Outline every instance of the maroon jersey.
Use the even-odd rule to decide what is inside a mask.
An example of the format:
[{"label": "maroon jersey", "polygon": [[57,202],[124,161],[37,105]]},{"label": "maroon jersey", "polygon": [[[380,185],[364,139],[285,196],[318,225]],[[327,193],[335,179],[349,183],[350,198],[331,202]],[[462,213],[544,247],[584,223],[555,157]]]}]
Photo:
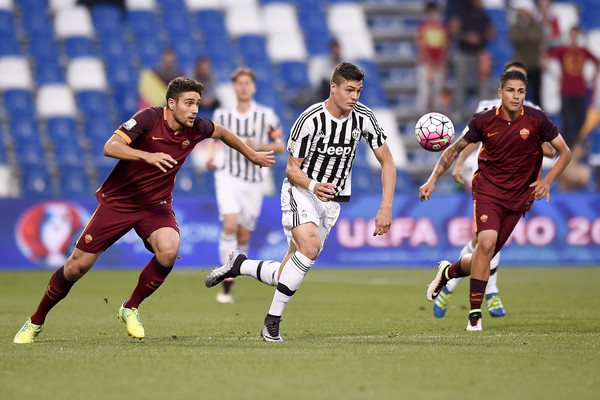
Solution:
[{"label": "maroon jersey", "polygon": [[196,118],[192,128],[186,128],[177,134],[168,126],[165,107],[149,107],[139,111],[128,121],[120,126],[114,133],[122,137],[133,148],[152,153],[161,152],[171,155],[178,163],[163,173],[159,168],[141,161],[132,161],[120,160],[108,177],[96,192],[96,197],[101,204],[112,210],[126,212],[149,208],[155,205],[171,203],[176,174],[185,160],[197,143],[213,135],[215,127],[212,121],[202,118]]},{"label": "maroon jersey", "polygon": [[523,106],[521,113],[514,121],[506,121],[501,114],[501,107],[475,114],[468,125],[468,131],[463,138],[468,142],[482,141],[483,145],[478,155],[478,169],[473,177],[472,183],[473,199],[479,199],[489,198],[499,200],[506,208],[517,211],[528,211],[534,199],[533,190],[529,185],[540,178],[543,155],[542,143],[552,141],[559,133],[556,127],[544,112],[528,106]]}]

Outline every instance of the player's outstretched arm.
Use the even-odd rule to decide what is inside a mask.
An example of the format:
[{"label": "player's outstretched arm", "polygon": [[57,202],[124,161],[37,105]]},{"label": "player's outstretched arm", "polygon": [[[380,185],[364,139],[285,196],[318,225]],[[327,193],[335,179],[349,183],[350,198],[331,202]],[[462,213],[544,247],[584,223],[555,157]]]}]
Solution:
[{"label": "player's outstretched arm", "polygon": [[465,141],[464,137],[461,138],[445,150],[436,164],[429,178],[425,184],[420,187],[419,192],[419,197],[421,201],[429,199],[431,194],[433,191],[438,178],[448,169],[458,155],[458,154],[462,152],[469,143]]},{"label": "player's outstretched arm", "polygon": [[130,147],[127,141],[122,137],[116,134],[114,134],[106,143],[104,147],[104,155],[110,157],[122,160],[137,161],[142,161],[155,166],[163,172],[165,172],[178,163],[171,155],[161,152],[152,153],[140,150]]},{"label": "player's outstretched arm", "polygon": [[534,182],[529,186],[533,188],[533,193],[537,201],[545,197],[548,203],[549,200],[550,192],[550,186],[560,175],[568,165],[571,159],[571,151],[560,134],[550,142],[552,146],[558,153],[558,158],[550,169],[543,178]]},{"label": "player's outstretched arm", "polygon": [[380,235],[388,232],[391,225],[392,217],[392,213],[391,213],[396,181],[396,170],[394,160],[387,143],[386,143],[373,151],[382,168],[382,174],[381,178],[382,182],[382,200],[380,208],[376,215],[373,236]]},{"label": "player's outstretched arm", "polygon": [[272,151],[264,152],[258,152],[254,150],[247,145],[235,134],[219,124],[215,123],[215,131],[213,134],[212,138],[219,139],[228,146],[239,152],[247,158],[251,162],[262,167],[269,167],[275,164],[275,159]]}]

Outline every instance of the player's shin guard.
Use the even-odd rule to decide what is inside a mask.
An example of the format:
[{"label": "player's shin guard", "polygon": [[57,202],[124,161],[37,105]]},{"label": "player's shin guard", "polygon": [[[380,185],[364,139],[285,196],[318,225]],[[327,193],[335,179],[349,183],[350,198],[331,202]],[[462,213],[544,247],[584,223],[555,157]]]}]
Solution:
[{"label": "player's shin guard", "polygon": [[166,267],[160,264],[155,255],[144,268],[140,274],[137,286],[136,287],[128,300],[122,305],[126,308],[138,308],[140,303],[146,298],[156,291],[162,284],[172,269],[172,267]]},{"label": "player's shin guard", "polygon": [[36,311],[31,317],[31,323],[38,325],[43,325],[47,314],[58,302],[66,297],[74,283],[67,280],[64,275],[64,266],[62,266],[53,274],[50,280],[45,293]]},{"label": "player's shin guard", "polygon": [[240,267],[240,274],[243,275],[250,276],[270,286],[277,286],[279,281],[278,277],[279,273],[280,262],[271,260],[244,260]]},{"label": "player's shin guard", "polygon": [[305,275],[314,263],[314,261],[309,259],[297,250],[284,267],[270,308],[268,313],[273,316],[281,316],[285,307],[300,285]]}]

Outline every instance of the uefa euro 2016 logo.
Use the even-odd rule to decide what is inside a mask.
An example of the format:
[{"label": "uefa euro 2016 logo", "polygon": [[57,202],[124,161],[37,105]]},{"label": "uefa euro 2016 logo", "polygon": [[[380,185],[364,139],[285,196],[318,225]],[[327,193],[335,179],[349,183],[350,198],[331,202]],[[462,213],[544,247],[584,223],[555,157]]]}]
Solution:
[{"label": "uefa euro 2016 logo", "polygon": [[75,243],[89,218],[89,214],[84,208],[65,201],[53,200],[36,204],[26,210],[20,217],[16,225],[15,238],[19,248],[23,255],[33,262],[44,267],[55,268],[64,264],[73,248]]}]

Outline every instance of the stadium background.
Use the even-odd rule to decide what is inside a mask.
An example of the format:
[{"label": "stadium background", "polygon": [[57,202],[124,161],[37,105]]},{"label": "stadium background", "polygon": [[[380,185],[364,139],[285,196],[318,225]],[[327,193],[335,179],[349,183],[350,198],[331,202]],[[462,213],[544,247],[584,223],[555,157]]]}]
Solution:
[{"label": "stadium background", "polygon": [[[115,161],[102,155],[102,146],[117,126],[135,113],[151,91],[139,77],[158,64],[163,48],[174,48],[181,70],[189,72],[200,54],[211,58],[218,83],[217,92],[224,105],[234,101],[229,77],[236,65],[245,64],[257,71],[257,100],[276,109],[287,131],[301,110],[290,100],[294,94],[314,83],[313,67],[327,58],[330,39],[335,38],[341,43],[343,59],[358,63],[367,73],[361,101],[373,109],[389,136],[398,169],[393,231],[386,237],[372,239],[368,230],[379,204],[380,183],[375,160],[361,149],[353,170],[353,202],[346,206],[319,262],[320,266],[343,267],[351,266],[416,267],[434,264],[440,258],[453,258],[470,235],[470,196],[454,184],[448,174],[437,186],[438,194],[424,205],[417,200],[417,189],[439,155],[418,149],[412,134],[418,114],[413,110],[416,89],[414,31],[422,16],[425,2],[413,0],[341,1],[337,0],[271,1],[245,0],[161,0],[88,1],[83,5],[74,0],[0,0],[0,269],[52,268],[62,264],[80,230],[97,205],[92,193],[110,171]],[[593,184],[578,193],[552,193],[550,204],[538,203],[520,225],[503,255],[503,265],[600,265],[600,198]],[[215,266],[219,230],[212,175],[202,169],[202,149],[182,167],[178,177],[174,205],[182,229],[181,266]],[[284,175],[285,154],[274,169],[260,225],[251,244],[251,256],[280,259],[286,245],[281,231],[277,185]],[[556,1],[554,5],[563,33],[576,22],[584,28],[589,49],[600,57],[600,8],[597,0]],[[498,37],[488,46],[494,58],[494,77],[513,53],[507,38],[510,8],[505,0],[484,0],[484,8],[494,23]],[[99,268],[125,268],[144,265],[149,255],[132,232],[99,258]],[[557,123],[559,106],[557,77],[549,73],[544,78],[543,107]],[[596,130],[590,137],[590,164],[600,165],[600,131]]]}]

